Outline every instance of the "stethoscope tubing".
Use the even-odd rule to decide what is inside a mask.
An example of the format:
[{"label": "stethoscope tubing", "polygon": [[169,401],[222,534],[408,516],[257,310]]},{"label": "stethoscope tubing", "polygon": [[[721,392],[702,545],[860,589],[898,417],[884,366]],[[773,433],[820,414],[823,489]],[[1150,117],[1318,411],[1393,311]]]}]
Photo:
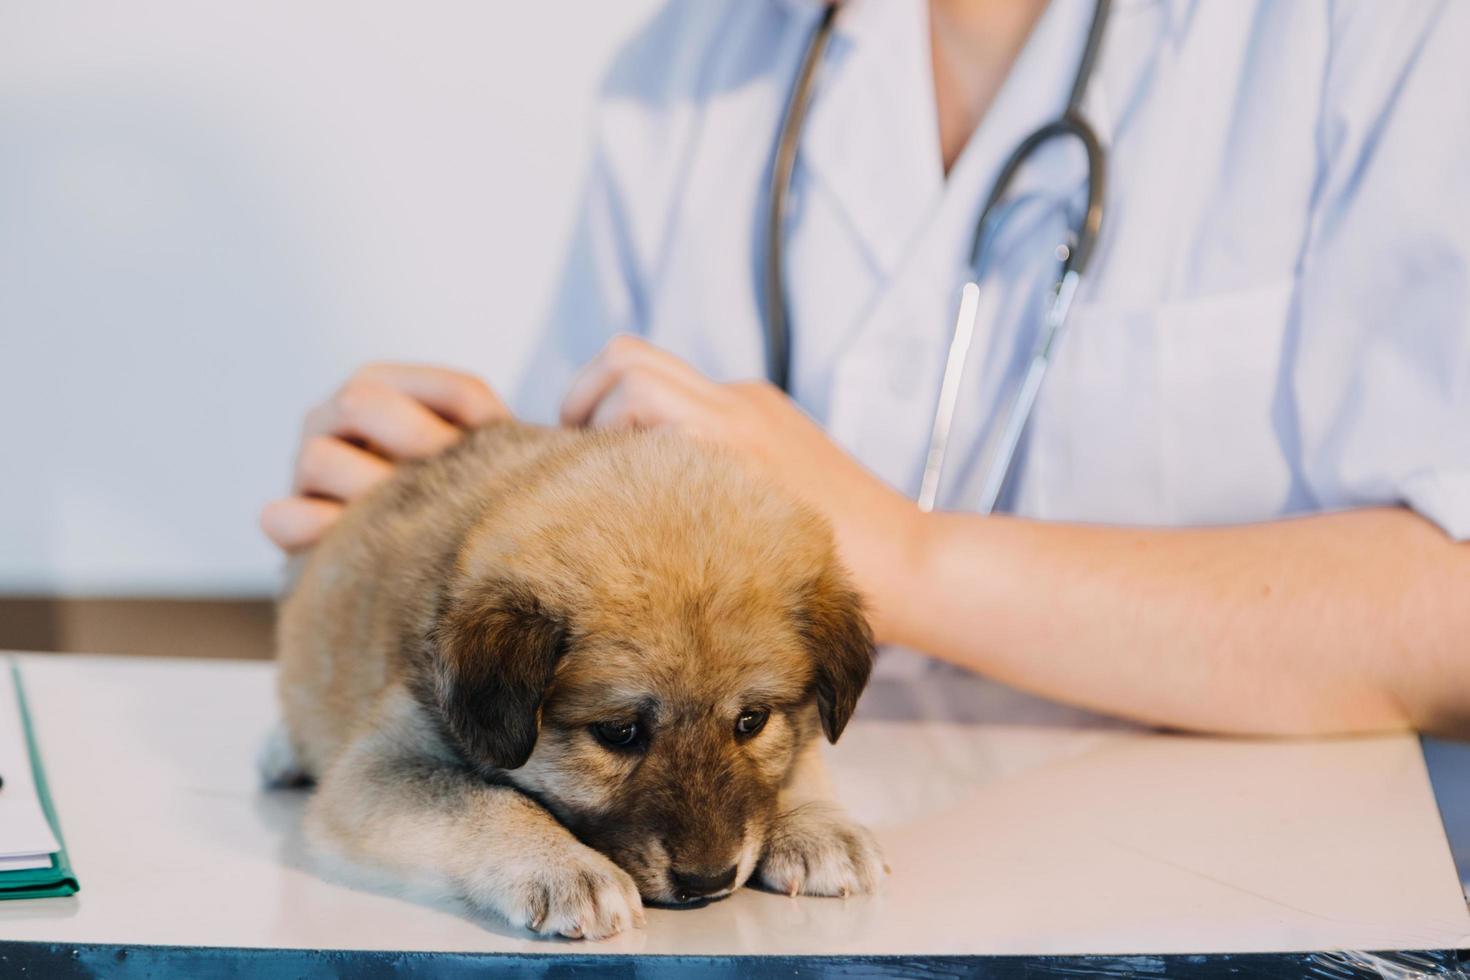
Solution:
[{"label": "stethoscope tubing", "polygon": [[[1098,0],[1066,107],[1061,116],[1030,133],[1004,162],[977,221],[970,256],[971,279],[963,287],[934,414],[917,503],[921,510],[933,510],[939,494],[946,455],[979,307],[980,283],[987,269],[1006,194],[1025,163],[1053,140],[1075,139],[1083,146],[1087,162],[1087,205],[1058,252],[1061,265],[1030,362],[1004,414],[975,510],[985,515],[995,511],[1010,475],[1024,434],[1086,268],[1094,253],[1104,213],[1106,182],[1106,153],[1099,138],[1081,113],[1080,104],[1094,70],[1112,1]],[[764,278],[768,377],[784,391],[789,391],[791,354],[783,269],[783,243],[787,201],[801,131],[820,64],[831,35],[839,3],[828,3],[809,40],[782,119],[773,161],[769,197]]]},{"label": "stethoscope tubing", "polygon": [[802,127],[811,99],[811,91],[832,32],[838,5],[835,1],[826,6],[808,42],[783,116],[772,166],[766,236],[764,313],[766,329],[767,376],[784,393],[790,390],[790,347],[784,284],[784,232],[787,211],[786,206]]}]

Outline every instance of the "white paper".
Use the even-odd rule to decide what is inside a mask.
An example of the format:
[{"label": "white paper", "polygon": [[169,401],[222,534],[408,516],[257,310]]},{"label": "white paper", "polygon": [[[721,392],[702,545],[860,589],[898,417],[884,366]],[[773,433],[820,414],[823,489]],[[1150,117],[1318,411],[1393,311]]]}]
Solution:
[{"label": "white paper", "polygon": [[[41,807],[35,784],[9,658],[0,658],[0,777],[4,778],[0,792],[0,859],[17,858],[32,861],[59,850],[59,846]],[[3,865],[0,870],[18,870],[17,865]]]},{"label": "white paper", "polygon": [[36,855],[22,855],[7,857],[0,857],[0,874],[10,871],[45,869],[51,866],[52,854],[38,854]]}]

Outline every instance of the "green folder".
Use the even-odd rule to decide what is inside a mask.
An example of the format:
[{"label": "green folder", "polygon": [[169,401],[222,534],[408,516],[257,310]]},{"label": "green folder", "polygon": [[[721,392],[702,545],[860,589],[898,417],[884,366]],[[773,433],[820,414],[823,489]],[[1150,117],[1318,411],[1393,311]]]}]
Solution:
[{"label": "green folder", "polygon": [[10,666],[37,793],[43,812],[61,848],[51,855],[51,867],[0,872],[0,900],[71,896],[80,889],[71,866],[43,769],[18,667],[12,658]]}]

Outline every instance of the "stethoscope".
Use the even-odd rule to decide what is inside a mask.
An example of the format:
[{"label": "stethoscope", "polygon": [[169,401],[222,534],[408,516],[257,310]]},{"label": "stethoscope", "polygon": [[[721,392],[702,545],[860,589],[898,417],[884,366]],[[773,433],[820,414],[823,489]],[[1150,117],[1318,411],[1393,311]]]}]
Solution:
[{"label": "stethoscope", "polygon": [[[1094,248],[1102,219],[1105,179],[1105,153],[1099,138],[1081,114],[1080,104],[1095,66],[1110,7],[1110,0],[1097,0],[1083,52],[1064,112],[1026,137],[1005,161],[977,222],[969,263],[971,277],[963,287],[936,406],[917,504],[923,511],[933,510],[938,493],[954,414],[978,310],[979,284],[987,265],[989,248],[999,227],[999,205],[1023,165],[1047,142],[1068,136],[1079,141],[1086,153],[1088,199],[1085,211],[1056,250],[1060,268],[1028,368],[1008,407],[984,480],[977,510],[985,515],[993,512],[1011,472],[1019,445],[1079,285]],[[829,1],[807,45],[786,108],[776,144],[769,195],[765,273],[765,321],[769,378],[784,391],[789,390],[790,350],[782,266],[782,245],[787,201],[801,131],[817,71],[829,41],[839,4]]]}]

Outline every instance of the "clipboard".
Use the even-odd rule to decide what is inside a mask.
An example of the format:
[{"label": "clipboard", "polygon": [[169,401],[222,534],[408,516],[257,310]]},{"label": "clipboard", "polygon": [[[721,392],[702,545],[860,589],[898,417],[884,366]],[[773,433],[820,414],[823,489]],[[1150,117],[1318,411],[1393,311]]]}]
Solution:
[{"label": "clipboard", "polygon": [[63,897],[75,894],[80,888],[72,868],[44,771],[18,666],[10,657],[9,668],[39,804],[60,847],[50,855],[50,867],[0,871],[0,900]]}]

